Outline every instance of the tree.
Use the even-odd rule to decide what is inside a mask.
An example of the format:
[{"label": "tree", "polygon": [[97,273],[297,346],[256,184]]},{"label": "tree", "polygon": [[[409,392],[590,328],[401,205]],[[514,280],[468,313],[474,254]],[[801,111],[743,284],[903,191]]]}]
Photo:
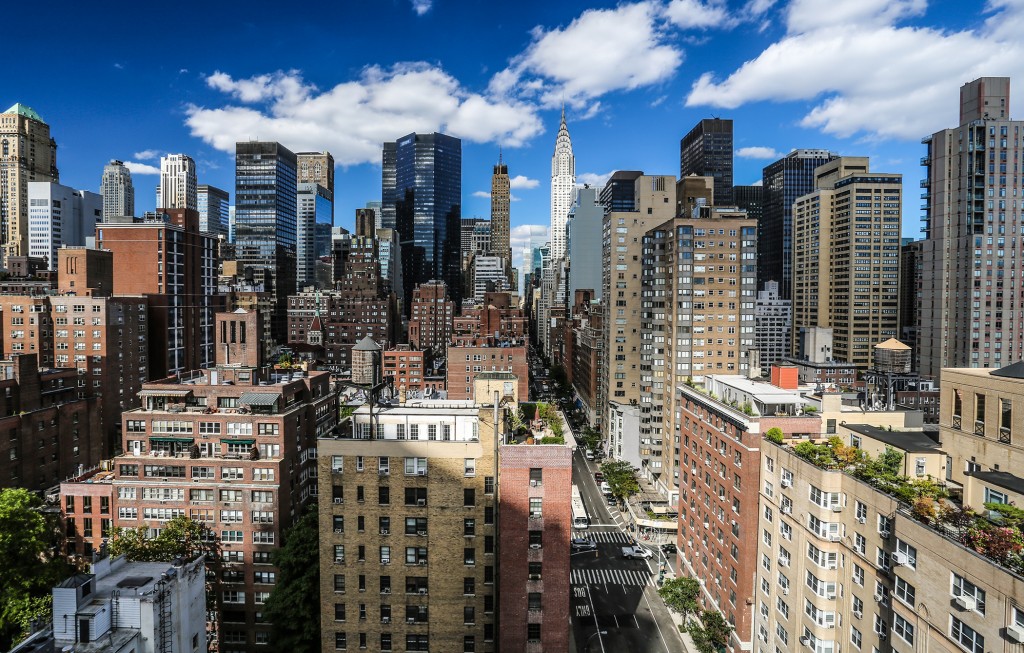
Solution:
[{"label": "tree", "polygon": [[782,444],[784,440],[784,432],[778,427],[772,427],[766,432],[765,436],[767,440],[776,444]]},{"label": "tree", "polygon": [[42,511],[43,503],[39,497],[24,489],[2,489],[0,493],[0,557],[4,561],[0,568],[0,650],[7,650],[28,633],[32,620],[49,620],[51,611],[51,591],[53,586],[76,571],[72,565],[57,555],[61,547],[56,518]]},{"label": "tree", "polygon": [[639,485],[632,467],[628,462],[622,461],[608,461],[601,464],[601,471],[610,488],[613,495],[621,500],[623,500],[639,492]]},{"label": "tree", "polygon": [[696,614],[700,611],[699,597],[700,593],[700,584],[696,579],[682,576],[666,580],[658,592],[668,609],[681,615],[685,624],[689,621],[689,617]]},{"label": "tree", "polygon": [[687,630],[693,640],[695,646],[700,653],[718,653],[725,650],[728,640],[733,628],[725,619],[720,612],[713,610],[704,610],[700,616],[699,623],[691,623]]},{"label": "tree", "polygon": [[273,623],[272,638],[273,649],[293,653],[317,653],[320,649],[320,621],[314,616],[320,613],[320,592],[318,516],[316,510],[310,510],[285,532],[283,546],[272,554],[272,559],[278,570],[278,581],[265,605],[265,610],[269,619]]}]

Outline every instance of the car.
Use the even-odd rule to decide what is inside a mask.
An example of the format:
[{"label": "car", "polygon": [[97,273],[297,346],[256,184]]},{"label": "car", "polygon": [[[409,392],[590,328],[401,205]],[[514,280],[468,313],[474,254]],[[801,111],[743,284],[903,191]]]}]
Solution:
[{"label": "car", "polygon": [[648,549],[641,546],[629,546],[627,547],[622,547],[622,557],[628,559],[650,559],[654,554]]},{"label": "car", "polygon": [[677,551],[677,546],[673,543],[666,543],[661,545],[661,550],[663,554],[675,554]]},{"label": "car", "polygon": [[604,477],[602,473],[603,472],[598,471],[593,474],[595,475],[594,476],[595,482],[600,483],[604,481]]},{"label": "car", "polygon": [[585,459],[588,461],[594,461],[594,453],[589,450],[585,452]]},{"label": "car", "polygon": [[612,495],[608,495],[607,497],[606,495],[606,501],[607,505],[611,507],[615,507],[616,506],[618,502],[616,498]]},{"label": "car", "polygon": [[596,550],[597,546],[596,542],[592,539],[586,538],[573,538],[571,541],[571,550],[576,551],[583,551]]}]

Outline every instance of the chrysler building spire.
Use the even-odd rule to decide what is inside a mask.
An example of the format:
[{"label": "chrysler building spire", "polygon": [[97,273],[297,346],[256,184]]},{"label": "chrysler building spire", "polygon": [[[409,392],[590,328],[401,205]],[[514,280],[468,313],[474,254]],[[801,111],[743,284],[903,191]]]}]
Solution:
[{"label": "chrysler building spire", "polygon": [[575,174],[575,163],[570,136],[566,124],[564,104],[563,104],[559,129],[552,158],[550,236],[551,249],[550,256],[554,261],[566,254],[566,225],[568,213],[573,203],[576,179]]}]

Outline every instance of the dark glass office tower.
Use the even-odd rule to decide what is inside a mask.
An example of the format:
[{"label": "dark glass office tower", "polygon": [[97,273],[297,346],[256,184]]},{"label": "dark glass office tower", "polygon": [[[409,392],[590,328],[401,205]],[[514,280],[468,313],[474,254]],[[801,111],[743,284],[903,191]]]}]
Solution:
[{"label": "dark glass office tower", "polygon": [[680,142],[680,179],[692,174],[711,177],[714,181],[714,206],[733,206],[733,120],[715,118],[701,120]]},{"label": "dark glass office tower", "polygon": [[758,289],[768,281],[780,282],[780,293],[783,299],[792,299],[792,206],[796,199],[815,190],[814,172],[816,168],[838,157],[836,153],[825,150],[799,149],[763,168],[762,213],[758,231]]},{"label": "dark glass office tower", "polygon": [[461,140],[440,133],[424,134],[412,133],[384,146],[382,181],[382,227],[396,229],[401,242],[405,305],[404,310],[407,316],[415,285],[432,280],[445,280],[458,311],[461,304]]},{"label": "dark glass office tower", "polygon": [[749,217],[756,219],[759,225],[761,224],[763,203],[763,186],[742,186],[733,186],[733,201],[737,207],[746,211]]},{"label": "dark glass office tower", "polygon": [[635,183],[637,178],[643,175],[643,171],[615,171],[600,191],[599,202],[603,207],[605,215],[611,212],[630,212],[635,211]]},{"label": "dark glass office tower", "polygon": [[247,274],[269,271],[276,304],[272,325],[272,335],[279,342],[285,342],[285,325],[287,297],[296,291],[297,198],[296,167],[296,155],[277,142],[241,142],[236,144],[235,240],[236,258]]}]

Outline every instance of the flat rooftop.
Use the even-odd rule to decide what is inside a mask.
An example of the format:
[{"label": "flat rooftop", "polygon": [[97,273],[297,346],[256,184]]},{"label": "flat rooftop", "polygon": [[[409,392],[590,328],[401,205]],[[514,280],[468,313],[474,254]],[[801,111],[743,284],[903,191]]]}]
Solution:
[{"label": "flat rooftop", "polygon": [[944,453],[937,438],[937,431],[908,431],[890,430],[863,424],[845,424],[844,426],[851,431],[881,442],[909,453]]},{"label": "flat rooftop", "polygon": [[[782,404],[801,405],[807,403],[797,392],[780,388],[764,381],[755,381],[739,375],[707,375],[705,379],[711,379],[720,384],[750,395],[756,400],[765,404],[778,405]],[[706,382],[705,387],[710,386]]]},{"label": "flat rooftop", "polygon": [[975,471],[973,472],[965,472],[966,475],[975,477],[980,480],[995,486],[1021,494],[1024,494],[1024,478],[1008,472],[998,471]]}]

